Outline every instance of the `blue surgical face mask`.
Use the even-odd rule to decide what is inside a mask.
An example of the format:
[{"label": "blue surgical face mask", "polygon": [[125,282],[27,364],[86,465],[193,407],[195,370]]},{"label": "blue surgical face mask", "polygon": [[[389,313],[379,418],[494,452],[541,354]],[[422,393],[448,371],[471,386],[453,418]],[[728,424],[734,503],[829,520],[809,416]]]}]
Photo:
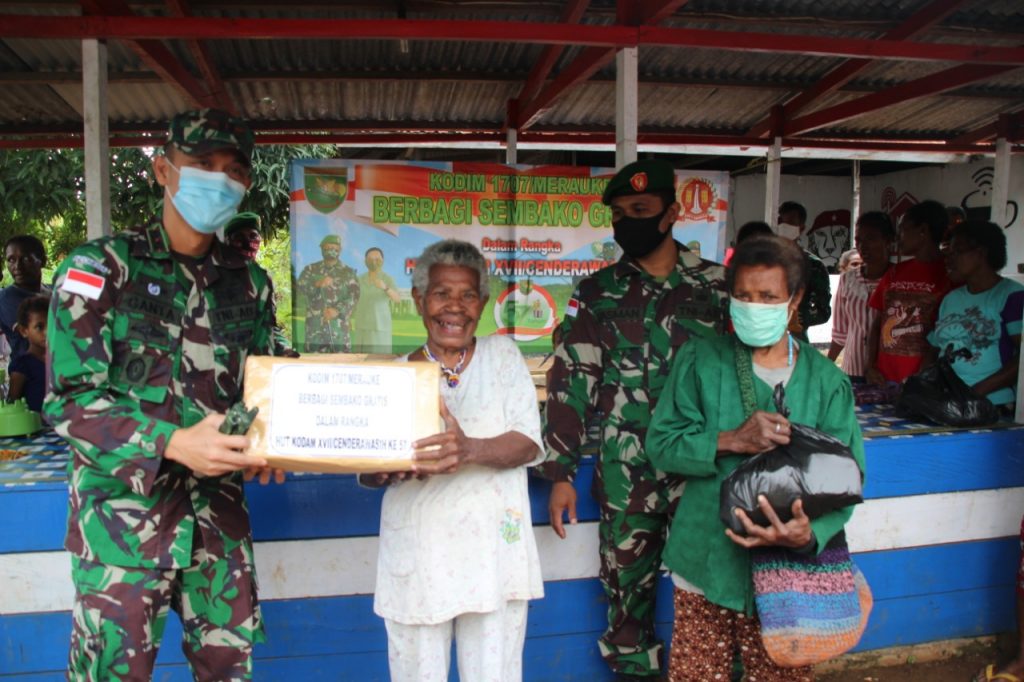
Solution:
[{"label": "blue surgical face mask", "polygon": [[237,209],[245,194],[245,186],[222,172],[213,172],[187,166],[179,169],[168,161],[169,165],[179,173],[178,189],[171,199],[172,203],[185,221],[196,231],[205,234],[213,234],[237,213]]},{"label": "blue surgical face mask", "polygon": [[762,348],[771,346],[781,339],[787,328],[790,316],[789,305],[791,299],[779,304],[765,304],[741,301],[731,297],[730,302],[730,314],[735,331],[740,340],[748,346],[755,348]]}]

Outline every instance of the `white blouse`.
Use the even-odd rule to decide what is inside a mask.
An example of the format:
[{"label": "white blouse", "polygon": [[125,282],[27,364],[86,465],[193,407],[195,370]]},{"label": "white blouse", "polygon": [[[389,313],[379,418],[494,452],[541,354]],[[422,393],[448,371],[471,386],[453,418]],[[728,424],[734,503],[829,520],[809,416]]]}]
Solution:
[{"label": "white blouse", "polygon": [[527,468],[543,460],[540,419],[534,384],[519,349],[507,336],[478,337],[475,351],[456,388],[450,388],[442,376],[440,392],[448,408],[468,437],[491,438],[515,430],[537,443],[537,457],[527,465],[505,470],[470,464],[449,475],[436,475],[422,481],[410,480],[390,486],[383,499],[374,611],[381,617],[407,624],[438,624],[468,612],[484,613],[496,610],[502,602],[543,597],[541,570],[532,525],[527,486]]}]

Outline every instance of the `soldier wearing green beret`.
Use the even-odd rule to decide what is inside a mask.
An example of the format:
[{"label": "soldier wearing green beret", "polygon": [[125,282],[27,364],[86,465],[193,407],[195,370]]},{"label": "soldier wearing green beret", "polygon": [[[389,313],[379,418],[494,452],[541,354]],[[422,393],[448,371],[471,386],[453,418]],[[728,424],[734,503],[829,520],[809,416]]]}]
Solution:
[{"label": "soldier wearing green beret", "polygon": [[[262,242],[261,228],[262,224],[261,218],[255,212],[242,212],[230,219],[224,228],[225,243],[234,248],[248,261],[255,261]],[[289,339],[285,335],[283,330],[280,326],[275,324],[273,331],[273,355],[283,357],[299,357],[298,353],[292,349]],[[276,302],[272,298],[272,303],[276,317]]]},{"label": "soldier wearing green beret", "polygon": [[253,212],[242,212],[232,217],[224,227],[224,235],[225,243],[239,251],[247,261],[255,261],[262,242],[262,222],[260,216]]},{"label": "soldier wearing green beret", "polygon": [[68,676],[72,680],[150,680],[169,609],[178,612],[184,627],[183,652],[197,678],[224,680],[250,679],[253,644],[263,638],[254,571],[251,535],[243,488],[243,472],[256,473],[267,483],[271,474],[264,459],[247,455],[248,438],[218,432],[228,408],[241,398],[245,356],[270,353],[273,323],[272,286],[265,271],[221,243],[214,234],[234,215],[249,185],[253,137],[246,124],[224,112],[209,109],[175,115],[164,152],[153,159],[153,177],[164,190],[163,212],[146,225],[90,242],[74,250],[57,270],[48,326],[48,381],[52,389],[44,408],[48,420],[70,444],[68,529],[65,546],[72,556],[73,624]]},{"label": "soldier wearing green beret", "polygon": [[331,234],[324,237],[319,244],[323,259],[304,268],[297,282],[298,295],[305,303],[305,352],[324,353],[351,352],[351,317],[360,295],[359,284],[355,270],[340,262],[341,240],[339,236]]},{"label": "soldier wearing green beret", "polygon": [[669,517],[681,493],[682,480],[654,469],[643,445],[652,412],[667,381],[674,353],[692,336],[724,333],[726,302],[723,267],[696,255],[670,237],[679,212],[673,167],[663,160],[643,160],[622,167],[608,184],[601,200],[611,206],[614,238],[625,254],[620,260],[581,281],[567,306],[549,378],[545,433],[548,456],[540,471],[554,482],[548,508],[555,533],[564,538],[563,515],[575,524],[577,493],[573,483],[586,439],[587,425],[598,419],[601,434],[592,492],[599,504],[600,578],[608,598],[608,627],[599,641],[600,650],[619,680],[658,679],[662,673],[662,645],[654,631],[655,594]]}]

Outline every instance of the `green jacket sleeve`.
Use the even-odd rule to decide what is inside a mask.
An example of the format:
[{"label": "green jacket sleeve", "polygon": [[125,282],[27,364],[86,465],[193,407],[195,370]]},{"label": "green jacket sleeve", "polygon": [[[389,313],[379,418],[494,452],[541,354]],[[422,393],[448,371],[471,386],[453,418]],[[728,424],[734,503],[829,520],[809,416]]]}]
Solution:
[{"label": "green jacket sleeve", "polygon": [[597,409],[598,388],[604,369],[604,355],[600,339],[599,324],[583,297],[577,294],[573,297],[578,303],[576,317],[567,316],[562,325],[562,341],[556,349],[553,364],[548,377],[548,395],[545,407],[544,439],[547,452],[546,461],[537,468],[540,474],[554,481],[572,481],[575,477],[581,457],[581,448],[585,443],[587,426]]},{"label": "green jacket sleeve", "polygon": [[[142,409],[141,400],[157,398],[162,388],[151,386],[133,388],[115,385],[112,379],[114,308],[116,290],[128,280],[128,270],[122,261],[108,253],[100,245],[90,244],[78,249],[61,265],[56,274],[48,322],[48,385],[50,389],[44,408],[47,420],[76,450],[93,462],[94,467],[120,480],[138,494],[149,496],[158,473],[164,452],[176,425],[147,415]],[[72,264],[76,272],[103,280],[102,290],[64,286]]]},{"label": "green jacket sleeve", "polygon": [[[703,390],[702,379],[706,374],[698,371],[698,357],[700,349],[709,349],[707,345],[694,340],[683,346],[675,357],[668,383],[655,411],[646,438],[646,451],[656,468],[668,472],[683,474],[689,477],[714,477],[717,472],[716,462],[719,426],[718,422],[719,406],[706,404],[707,396]],[[700,361],[709,365],[718,364],[706,351]]]}]

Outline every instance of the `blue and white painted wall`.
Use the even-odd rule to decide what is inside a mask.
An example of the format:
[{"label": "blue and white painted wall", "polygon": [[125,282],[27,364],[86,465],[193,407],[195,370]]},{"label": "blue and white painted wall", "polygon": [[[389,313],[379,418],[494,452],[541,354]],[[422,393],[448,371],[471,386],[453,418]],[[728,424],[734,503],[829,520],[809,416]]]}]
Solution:
[{"label": "blue and white painted wall", "polygon": [[[877,602],[860,650],[988,634],[1014,628],[1013,585],[1018,552],[1017,536],[1024,505],[1024,428],[982,432],[872,438],[867,444],[868,500],[857,510],[847,530],[850,545],[873,590]],[[382,623],[372,612],[380,493],[359,488],[351,476],[305,475],[292,477],[282,486],[248,488],[268,642],[257,649],[256,680],[387,680],[386,641]],[[62,680],[70,625],[69,556],[61,549],[66,509],[66,485],[56,480],[0,488],[0,679]],[[602,680],[609,677],[594,644],[605,619],[603,597],[598,581],[596,508],[587,496],[593,465],[586,464],[577,483],[581,492],[580,521],[561,542],[547,526],[547,484],[532,480],[533,515],[546,584],[546,597],[531,604],[525,658],[525,680]],[[180,628],[172,615],[158,661],[157,680],[190,680],[179,646]],[[670,584],[663,580],[657,617],[663,637],[669,637],[671,617]]]}]

